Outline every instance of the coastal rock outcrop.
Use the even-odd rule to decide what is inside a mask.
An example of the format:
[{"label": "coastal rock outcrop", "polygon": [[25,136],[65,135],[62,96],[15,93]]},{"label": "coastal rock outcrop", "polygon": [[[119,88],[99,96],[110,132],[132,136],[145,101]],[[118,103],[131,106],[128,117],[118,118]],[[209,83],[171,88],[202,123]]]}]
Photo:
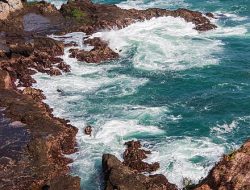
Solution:
[{"label": "coastal rock outcrop", "polygon": [[176,186],[168,182],[168,181],[165,176],[159,174],[146,176],[142,174],[135,172],[125,165],[113,155],[109,154],[104,154],[102,158],[102,161],[103,169],[105,177],[106,185],[105,189],[108,190],[122,189],[123,190],[173,190],[177,190]]},{"label": "coastal rock outcrop", "polygon": [[11,12],[14,12],[22,8],[23,8],[22,1],[20,0],[1,0],[0,3],[0,20],[4,20],[8,17]]},{"label": "coastal rock outcrop", "polygon": [[156,167],[154,166],[156,163],[150,164],[144,162],[141,160],[146,158],[146,154],[148,154],[151,152],[141,149],[141,145],[139,141],[130,141],[124,144],[128,146],[124,153],[124,162],[122,162],[117,158],[113,155],[109,154],[104,154],[102,158],[102,164],[105,177],[106,185],[105,189],[108,190],[122,189],[123,190],[177,190],[176,186],[168,182],[165,176],[160,174],[151,175],[147,176],[140,173],[143,172],[150,172],[154,171],[159,168],[158,162]]},{"label": "coastal rock outcrop", "polygon": [[[24,89],[23,94],[11,87],[6,88],[6,84],[10,84],[8,73],[9,72],[0,70],[0,108],[2,108],[0,117],[5,117],[0,119],[1,144],[0,151],[0,189],[11,190],[43,189],[47,186],[51,189],[59,190],[63,189],[68,190],[80,190],[80,179],[77,177],[69,176],[69,167],[66,165],[72,161],[64,156],[64,154],[69,154],[75,152],[75,136],[78,129],[68,124],[66,120],[57,118],[52,115],[52,110],[40,100],[45,97],[41,94],[41,91],[29,88]],[[6,123],[1,123],[4,121],[9,121]]]},{"label": "coastal rock outcrop", "polygon": [[127,9],[129,10],[119,8],[115,5],[111,5],[95,4],[88,0],[78,0],[74,1],[70,1],[66,4],[62,5],[60,11],[65,18],[71,18],[73,21],[75,26],[71,30],[76,27],[82,31],[91,34],[99,30],[106,29],[122,28],[127,26],[135,22],[140,21],[146,20],[156,17],[166,16],[179,17],[183,18],[186,22],[191,22],[195,25],[195,29],[199,31],[205,31],[210,30],[216,28],[216,26],[210,22],[208,18],[201,13],[197,11],[193,11],[186,9],[169,10],[154,8],[152,8],[145,10]]},{"label": "coastal rock outcrop", "polygon": [[207,177],[200,182],[195,189],[196,190],[246,190],[250,189],[250,141],[247,141],[240,149],[228,155],[223,156],[223,157],[220,162],[217,163],[209,173]]},{"label": "coastal rock outcrop", "polygon": [[94,39],[89,39],[84,42],[89,45],[95,47],[89,51],[74,49],[71,50],[71,57],[76,57],[78,60],[87,62],[88,63],[99,63],[103,61],[107,61],[109,60],[116,59],[120,56],[119,55],[108,47],[108,43],[103,41],[99,38],[92,38]]},{"label": "coastal rock outcrop", "polygon": [[124,160],[123,164],[134,170],[138,172],[150,172],[148,173],[155,171],[160,168],[159,163],[156,162],[151,164],[147,163],[142,160],[147,158],[147,154],[151,154],[152,153],[148,150],[141,149],[141,143],[138,141],[129,141],[124,144],[128,147],[127,148],[123,155]]}]

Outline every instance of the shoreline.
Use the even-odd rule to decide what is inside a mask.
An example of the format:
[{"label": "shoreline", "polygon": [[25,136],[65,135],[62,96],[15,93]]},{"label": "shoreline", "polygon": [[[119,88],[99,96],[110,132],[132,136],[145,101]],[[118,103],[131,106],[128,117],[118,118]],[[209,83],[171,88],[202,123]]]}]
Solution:
[{"label": "shoreline", "polygon": [[[134,10],[131,12],[122,11],[122,13],[127,14],[136,19],[124,20],[120,18],[120,23],[114,22],[117,18],[112,18],[104,23],[100,22],[102,15],[97,16],[97,21],[91,29],[92,23],[86,23],[86,17],[80,14],[80,19],[85,19],[84,23],[79,21],[79,16],[75,16],[68,12],[78,6],[80,2],[72,2],[62,8],[62,14],[52,5],[48,3],[27,4],[21,9],[9,16],[14,18],[11,23],[1,22],[3,30],[1,33],[0,38],[9,42],[0,45],[0,107],[5,108],[4,113],[6,118],[9,118],[13,122],[19,123],[22,129],[24,129],[30,136],[21,147],[22,151],[18,158],[10,158],[4,155],[6,153],[0,151],[3,156],[1,159],[1,166],[5,172],[0,174],[3,178],[5,189],[27,189],[28,186],[31,189],[80,189],[80,178],[68,175],[70,171],[68,165],[72,160],[65,158],[63,154],[70,154],[76,151],[75,146],[75,137],[78,130],[71,125],[66,120],[54,117],[52,113],[52,109],[42,101],[45,97],[40,90],[31,88],[31,86],[35,81],[31,76],[37,72],[46,73],[50,75],[60,75],[64,72],[70,72],[70,67],[63,62],[58,56],[63,54],[66,45],[60,42],[47,37],[48,34],[57,33],[68,33],[67,29],[63,28],[59,23],[62,22],[72,26],[71,32],[80,30],[90,34],[101,29],[110,29],[116,25],[121,28],[126,26],[134,22],[138,19],[149,19],[155,16],[161,16],[167,14],[163,10],[157,9],[152,9],[144,11],[138,11]],[[71,50],[72,56],[82,61],[100,63],[112,59],[117,59],[118,55],[109,48],[107,43],[97,38],[91,39],[84,42],[95,47],[92,51],[76,50]],[[215,169],[227,162],[231,162],[238,161],[236,156],[224,156],[222,160],[211,171],[207,178],[197,185],[197,189],[209,189],[214,184],[213,173],[221,169]],[[213,28],[204,17],[196,12],[192,12],[181,9],[180,12],[172,13],[180,16],[182,14],[187,17],[186,22],[192,14],[197,15],[193,17],[196,26],[200,26],[200,22],[197,18],[209,26],[208,30]],[[25,16],[27,22],[40,21],[45,22],[46,25],[29,32],[20,26]],[[122,10],[114,6],[98,5],[85,1],[88,9],[113,10],[117,12]],[[249,142],[246,142],[244,147],[234,153],[236,155],[245,151],[249,155]],[[216,186],[222,186],[221,181],[225,179],[222,176]],[[27,87],[22,91],[18,90],[16,86]],[[69,23],[69,17],[75,19],[74,23]],[[13,186],[13,182],[9,181],[10,175],[14,180],[15,186]],[[204,26],[195,29],[203,31]],[[21,32],[19,33],[12,33],[13,29]],[[19,177],[23,175],[24,170],[26,178]],[[35,14],[36,16],[30,14],[31,9]],[[94,18],[92,14],[88,18]],[[19,84],[15,86],[17,79]],[[250,158],[246,156],[245,161]],[[31,26],[36,26],[33,22]],[[38,32],[39,36],[34,35]],[[5,144],[8,145],[8,139]]]}]

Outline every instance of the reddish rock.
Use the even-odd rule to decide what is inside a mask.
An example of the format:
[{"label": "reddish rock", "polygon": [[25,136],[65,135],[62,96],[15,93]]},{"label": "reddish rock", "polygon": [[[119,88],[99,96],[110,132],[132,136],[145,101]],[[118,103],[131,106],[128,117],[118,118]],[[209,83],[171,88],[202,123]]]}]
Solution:
[{"label": "reddish rock", "polygon": [[223,156],[223,157],[220,162],[217,163],[209,173],[207,177],[200,182],[195,189],[196,190],[246,190],[250,189],[250,141],[247,141],[240,149],[228,155]]},{"label": "reddish rock", "polygon": [[164,175],[159,174],[146,176],[142,174],[140,174],[132,170],[127,166],[126,166],[119,160],[113,155],[109,154],[104,154],[102,158],[102,163],[104,174],[106,185],[105,189],[108,190],[115,190],[119,189],[126,190],[177,190],[176,186],[168,182],[168,181]]},{"label": "reddish rock", "polygon": [[[75,1],[70,1],[66,4],[61,7],[60,11],[65,18],[70,18],[73,25],[70,30],[75,30],[76,27],[89,34],[93,33],[101,29],[105,29],[122,28],[131,24],[139,20],[150,19],[154,17],[167,16],[179,17],[184,18],[187,22],[191,22],[195,24],[195,29],[202,31],[211,30],[217,27],[209,21],[209,19],[202,15],[202,13],[196,11],[192,11],[185,9],[172,10],[168,10],[153,8],[145,10],[141,10],[131,9],[128,10],[122,9],[114,5],[93,4],[90,0],[77,0]],[[79,14],[71,14],[75,12]]]},{"label": "reddish rock", "polygon": [[87,62],[88,63],[99,63],[103,61],[107,61],[109,60],[116,59],[120,56],[119,55],[109,48],[107,43],[103,41],[99,38],[92,38],[94,39],[89,39],[85,41],[85,43],[94,47],[93,49],[89,51],[74,49],[71,50],[71,57],[76,57],[78,60]]},{"label": "reddish rock", "polygon": [[[69,168],[67,165],[72,161],[69,159],[64,157],[64,154],[69,154],[75,152],[75,136],[77,132],[76,128],[70,125],[64,120],[56,118],[51,114],[51,109],[48,109],[48,105],[29,97],[35,94],[33,90],[25,90],[26,94],[21,94],[12,89],[5,89],[0,87],[0,107],[6,108],[4,111],[4,115],[16,124],[6,125],[6,135],[4,132],[4,138],[1,136],[1,142],[0,153],[1,157],[0,161],[2,169],[0,171],[0,189],[11,190],[41,189],[48,186],[52,189],[59,190],[63,189],[70,190],[80,190],[80,180],[78,177],[68,176]],[[0,123],[1,129],[2,130],[3,125]],[[9,127],[16,125],[13,129]],[[9,154],[14,151],[16,153]]]},{"label": "reddish rock", "polygon": [[127,147],[123,155],[124,160],[123,164],[138,172],[151,172],[156,171],[160,167],[158,162],[150,164],[142,161],[142,160],[147,158],[147,154],[149,154],[152,152],[141,149],[141,145],[139,141],[128,141],[130,142],[126,142],[125,144]]}]

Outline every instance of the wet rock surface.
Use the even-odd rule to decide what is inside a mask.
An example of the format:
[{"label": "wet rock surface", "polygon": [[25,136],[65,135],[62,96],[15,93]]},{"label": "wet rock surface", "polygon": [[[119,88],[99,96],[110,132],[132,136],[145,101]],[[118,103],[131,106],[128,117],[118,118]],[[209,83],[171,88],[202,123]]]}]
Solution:
[{"label": "wet rock surface", "polygon": [[[41,189],[70,190],[80,189],[80,178],[69,176],[69,167],[66,165],[72,161],[63,155],[75,152],[75,136],[78,130],[63,119],[55,118],[52,114],[52,109],[41,101],[45,98],[41,90],[31,88],[32,84],[36,82],[31,76],[39,71],[51,75],[58,75],[70,71],[70,67],[58,56],[63,55],[64,49],[64,44],[47,37],[47,35],[81,31],[90,34],[105,29],[121,28],[133,23],[154,17],[167,16],[180,17],[194,24],[195,29],[199,31],[206,31],[216,28],[207,17],[213,17],[212,13],[207,13],[205,18],[202,13],[185,9],[180,9],[172,11],[160,9],[136,10],[124,10],[114,5],[106,5],[94,4],[87,0],[70,1],[59,10],[49,3],[43,2],[20,4],[19,0],[0,1],[0,105],[6,109],[0,111],[0,130],[1,134],[0,161],[0,189],[11,190]],[[143,161],[150,152],[141,148],[140,142],[136,141],[126,143],[127,148],[124,154],[124,162],[119,161],[115,156],[108,154],[103,155],[103,166],[106,182],[106,189],[132,189],[139,190],[146,189],[155,190],[176,189],[175,185],[169,183],[165,176],[158,174],[146,176],[140,172],[152,172],[160,168],[158,163],[149,164]],[[228,156],[224,157],[211,171],[208,176],[195,189],[249,189],[249,141],[241,149]],[[71,50],[72,56],[86,62],[97,63],[118,58],[118,54],[112,51],[108,46],[107,42],[103,42],[99,38],[85,39],[85,43],[95,47],[90,51],[78,50]],[[21,91],[16,87],[26,87]],[[91,130],[87,130],[87,135],[91,134]]]},{"label": "wet rock surface", "polygon": [[87,135],[91,136],[92,132],[92,127],[90,126],[88,126],[84,128],[84,133]]},{"label": "wet rock surface", "polygon": [[138,172],[150,172],[148,173],[155,171],[160,167],[159,163],[156,162],[156,163],[149,164],[149,163],[143,161],[143,159],[146,159],[148,154],[152,154],[151,153],[149,150],[145,150],[141,148],[141,143],[138,141],[128,141],[130,142],[126,142],[125,144],[127,147],[123,155],[124,160],[123,164],[134,170]]},{"label": "wet rock surface", "polygon": [[165,176],[160,174],[151,175],[147,176],[140,172],[151,172],[156,170],[160,167],[158,163],[148,164],[141,160],[146,158],[146,154],[148,154],[151,152],[141,149],[141,145],[139,141],[130,141],[124,144],[128,147],[127,148],[124,153],[124,162],[122,162],[117,158],[113,155],[109,154],[104,154],[102,159],[102,163],[106,185],[105,190],[113,190],[118,189],[129,190],[133,189],[134,190],[177,190],[176,186],[168,182]]},{"label": "wet rock surface", "polygon": [[115,5],[110,5],[94,4],[89,0],[78,0],[74,1],[70,1],[66,4],[61,7],[60,11],[65,18],[70,18],[75,21],[75,23],[80,30],[90,34],[99,30],[104,29],[122,28],[127,26],[135,22],[153,18],[153,17],[168,16],[176,17],[180,17],[187,21],[195,24],[195,29],[201,31],[205,31],[210,30],[216,28],[216,26],[210,22],[210,20],[201,13],[196,11],[193,11],[185,9],[169,10],[153,8],[145,10],[141,10],[131,9],[127,10],[119,8]]},{"label": "wet rock surface", "polygon": [[89,39],[85,41],[86,44],[94,47],[93,49],[89,51],[74,49],[71,50],[71,57],[76,57],[78,60],[87,62],[88,63],[98,63],[109,60],[116,59],[120,56],[108,47],[108,43],[103,41],[99,38],[92,38],[94,39]]}]

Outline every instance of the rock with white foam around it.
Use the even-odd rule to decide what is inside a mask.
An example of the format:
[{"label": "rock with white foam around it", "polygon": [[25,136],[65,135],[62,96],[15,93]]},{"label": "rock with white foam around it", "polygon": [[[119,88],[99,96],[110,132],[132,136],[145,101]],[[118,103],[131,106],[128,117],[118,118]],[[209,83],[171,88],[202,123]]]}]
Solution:
[{"label": "rock with white foam around it", "polygon": [[[141,161],[146,158],[146,154],[150,154],[150,151],[148,151],[141,149],[141,145],[139,141],[130,141],[124,144],[128,147],[124,153],[124,162],[122,162],[117,158],[113,155],[109,154],[104,154],[102,158],[102,164],[105,177],[106,185],[105,189],[108,190],[177,190],[177,187],[173,184],[169,183],[167,179],[164,175],[160,174],[151,175],[147,176],[140,173],[141,172],[151,172],[156,170],[160,165],[157,163],[150,164]],[[157,167],[154,167],[155,164],[157,164]]]}]

